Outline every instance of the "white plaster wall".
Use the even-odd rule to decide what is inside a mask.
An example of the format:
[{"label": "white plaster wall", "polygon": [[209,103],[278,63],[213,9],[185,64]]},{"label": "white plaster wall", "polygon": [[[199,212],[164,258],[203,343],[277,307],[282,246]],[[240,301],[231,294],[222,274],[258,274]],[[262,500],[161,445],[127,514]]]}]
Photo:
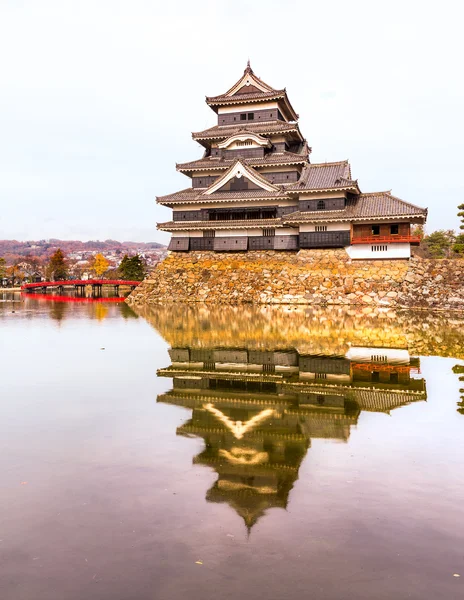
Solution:
[{"label": "white plaster wall", "polygon": [[300,232],[315,232],[315,226],[327,226],[327,231],[350,231],[350,223],[342,222],[336,223],[338,222],[324,223],[323,221],[319,222],[319,220],[317,223],[305,224],[300,225]]},{"label": "white plaster wall", "polygon": [[[351,381],[351,377],[346,374],[329,374],[322,380],[321,378],[321,386],[323,381],[335,383],[348,383]],[[316,373],[306,372],[299,372],[299,379],[302,381],[312,381],[316,380]]]},{"label": "white plaster wall", "polygon": [[203,237],[203,235],[202,231],[187,231],[183,230],[181,231],[176,231],[171,233],[172,237],[199,237]]},{"label": "white plaster wall", "polygon": [[388,364],[399,364],[408,365],[410,362],[410,356],[408,350],[402,349],[381,348],[371,347],[351,347],[345,355],[347,359],[357,362],[379,362],[379,357],[383,357]]},{"label": "white plaster wall", "polygon": [[[389,259],[410,258],[411,252],[409,243],[384,244],[378,243],[370,243],[368,244],[356,244],[345,248],[346,251],[351,259]],[[387,251],[372,251],[372,247],[379,246],[387,246]]]},{"label": "white plaster wall", "polygon": [[[278,102],[266,102],[257,104],[255,103],[249,104],[218,107],[218,114],[234,113],[239,112],[254,112],[258,110],[278,109]],[[277,119],[277,113],[276,116]]]}]

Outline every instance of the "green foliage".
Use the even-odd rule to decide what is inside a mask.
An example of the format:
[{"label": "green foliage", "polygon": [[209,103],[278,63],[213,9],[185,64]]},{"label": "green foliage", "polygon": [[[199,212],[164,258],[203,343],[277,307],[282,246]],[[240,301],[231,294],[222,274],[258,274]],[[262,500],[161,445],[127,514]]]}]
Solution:
[{"label": "green foliage", "polygon": [[130,258],[126,253],[123,258],[119,266],[120,275],[122,279],[137,281],[141,281],[144,279],[146,271],[146,266],[143,260],[138,254]]},{"label": "green foliage", "polygon": [[427,256],[434,258],[445,258],[449,257],[455,243],[456,237],[452,230],[437,230],[429,235],[425,236],[422,242],[422,246]]},{"label": "green foliage", "polygon": [[[459,381],[464,382],[464,365],[455,365],[452,369],[453,373],[458,374],[460,375],[459,380]],[[460,400],[457,404],[458,406],[457,410],[459,413],[464,415],[464,388],[460,388],[459,392],[461,395]]]},{"label": "green foliage", "polygon": [[460,204],[458,207],[458,211],[459,211],[457,214],[459,218],[460,216],[461,222],[460,229],[463,229],[464,231],[464,204]]},{"label": "green foliage", "polygon": [[59,248],[51,257],[49,262],[47,266],[46,273],[47,278],[55,281],[64,280],[68,278],[68,270],[66,261],[63,252]]},{"label": "green foliage", "polygon": [[0,257],[0,279],[3,279],[5,276],[6,278],[6,263],[5,259]]},{"label": "green foliage", "polygon": [[462,255],[464,256],[464,233],[456,236],[456,238],[455,243],[453,247],[453,251],[457,254]]}]

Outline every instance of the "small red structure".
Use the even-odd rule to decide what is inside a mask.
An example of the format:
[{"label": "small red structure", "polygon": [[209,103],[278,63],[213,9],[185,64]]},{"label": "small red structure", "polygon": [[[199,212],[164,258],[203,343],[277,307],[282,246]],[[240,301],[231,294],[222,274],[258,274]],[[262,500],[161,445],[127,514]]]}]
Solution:
[{"label": "small red structure", "polygon": [[140,284],[140,281],[122,280],[94,279],[89,279],[87,280],[77,280],[55,281],[23,284],[20,290],[27,291],[41,290],[42,292],[46,292],[48,288],[55,288],[62,290],[66,287],[73,287],[77,291],[84,291],[86,286],[92,286],[93,292],[101,292],[103,286],[113,286],[116,293],[119,291],[119,286],[129,286],[132,290]]}]

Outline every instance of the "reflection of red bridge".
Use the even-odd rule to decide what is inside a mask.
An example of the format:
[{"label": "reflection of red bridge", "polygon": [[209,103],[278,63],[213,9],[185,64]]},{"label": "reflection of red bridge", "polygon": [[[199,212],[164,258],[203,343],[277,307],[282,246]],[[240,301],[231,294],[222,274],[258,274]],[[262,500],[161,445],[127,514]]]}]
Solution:
[{"label": "reflection of red bridge", "polygon": [[115,294],[119,293],[119,286],[129,286],[131,290],[135,289],[140,283],[140,281],[120,280],[94,279],[90,279],[88,280],[77,280],[55,281],[32,283],[25,284],[21,286],[21,290],[30,292],[31,291],[39,291],[46,293],[48,289],[53,288],[57,289],[60,293],[63,292],[66,287],[74,288],[76,292],[84,294],[86,286],[91,286],[93,294],[97,295],[101,295],[103,286],[113,286]]},{"label": "reflection of red bridge", "polygon": [[34,295],[34,301],[51,301],[55,303],[117,303],[123,303],[126,298],[117,296],[107,297],[98,296],[86,297],[79,295],[75,296],[71,296],[50,294],[41,294],[43,293]]}]

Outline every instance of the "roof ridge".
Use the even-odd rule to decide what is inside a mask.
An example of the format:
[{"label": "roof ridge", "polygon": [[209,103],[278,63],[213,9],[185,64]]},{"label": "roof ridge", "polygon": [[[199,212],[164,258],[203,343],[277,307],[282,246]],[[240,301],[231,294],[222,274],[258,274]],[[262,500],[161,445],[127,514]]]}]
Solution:
[{"label": "roof ridge", "polygon": [[406,205],[420,210],[426,212],[429,210],[427,209],[402,199],[392,194],[392,190],[387,190],[385,191],[377,192],[363,193],[359,195],[363,197],[368,196],[382,195],[383,194],[388,196],[393,199]]},{"label": "roof ridge", "polygon": [[336,161],[317,163],[311,163],[307,166],[312,167],[324,167],[330,165],[337,165],[348,164],[349,166],[349,159],[345,159],[347,160]]}]

